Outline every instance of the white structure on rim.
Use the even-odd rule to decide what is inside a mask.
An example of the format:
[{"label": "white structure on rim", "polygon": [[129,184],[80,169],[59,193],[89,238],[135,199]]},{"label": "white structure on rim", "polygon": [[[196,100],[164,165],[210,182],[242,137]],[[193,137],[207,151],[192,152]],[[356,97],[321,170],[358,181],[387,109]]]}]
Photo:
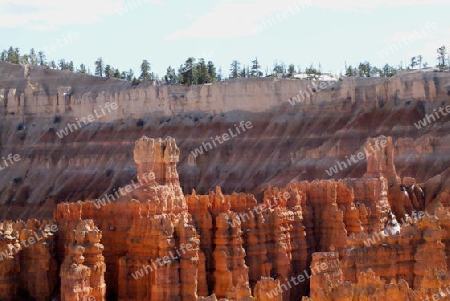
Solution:
[{"label": "white structure on rim", "polygon": [[294,78],[301,79],[310,79],[324,81],[337,81],[340,79],[334,75],[330,73],[323,73],[317,77],[312,76],[305,73],[300,73],[293,75]]}]

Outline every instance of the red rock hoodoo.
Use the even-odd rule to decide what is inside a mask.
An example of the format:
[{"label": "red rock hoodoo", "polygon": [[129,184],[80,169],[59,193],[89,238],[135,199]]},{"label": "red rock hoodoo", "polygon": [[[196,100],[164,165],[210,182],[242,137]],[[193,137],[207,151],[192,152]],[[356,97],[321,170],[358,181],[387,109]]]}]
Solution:
[{"label": "red rock hoodoo", "polygon": [[[219,188],[207,195],[183,195],[176,170],[179,150],[173,138],[155,139],[144,137],[136,142],[134,155],[138,170],[138,177],[129,196],[120,190],[121,197],[114,200],[91,200],[59,204],[55,212],[57,227],[56,238],[47,230],[51,222],[2,223],[2,247],[10,253],[0,263],[3,278],[3,296],[7,301],[24,289],[38,300],[47,300],[59,281],[55,270],[59,269],[61,300],[155,300],[299,300],[308,293],[312,300],[361,300],[373,294],[383,298],[391,294],[412,300],[438,293],[448,284],[447,270],[450,215],[441,204],[433,213],[416,211],[417,203],[424,204],[424,196],[413,189],[403,191],[393,165],[392,138],[378,137],[387,141],[385,149],[375,150],[368,158],[368,170],[363,178],[292,183],[281,189],[269,187],[260,203],[250,194],[224,195]],[[47,229],[42,242],[20,250],[19,243],[43,228]],[[388,222],[394,218],[394,207],[407,217],[398,223]],[[370,149],[375,146],[374,139],[369,139],[365,146]],[[393,224],[399,227],[395,233],[390,228]],[[27,277],[27,281],[15,281]]]}]

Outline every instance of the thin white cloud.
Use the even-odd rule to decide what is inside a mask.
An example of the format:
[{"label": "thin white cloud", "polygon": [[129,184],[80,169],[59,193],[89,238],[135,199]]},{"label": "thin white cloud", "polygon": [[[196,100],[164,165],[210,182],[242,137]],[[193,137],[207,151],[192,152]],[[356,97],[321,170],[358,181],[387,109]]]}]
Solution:
[{"label": "thin white cloud", "polygon": [[198,17],[193,22],[189,28],[184,29],[180,29],[166,36],[164,40],[177,40],[183,38],[224,38],[248,36],[253,35],[252,29],[266,18],[277,13],[283,12],[291,10],[294,11],[297,5],[300,9],[304,9],[313,0],[284,0],[270,1],[250,0],[245,3],[239,3],[232,0],[221,0],[219,4],[214,6],[212,10],[204,15]]},{"label": "thin white cloud", "polygon": [[417,25],[414,29],[407,31],[397,31],[388,37],[384,38],[381,42],[396,42],[404,40],[408,41],[409,40],[413,41],[416,40],[425,40],[435,39],[437,35],[441,35],[445,32],[442,27],[441,28],[437,22],[428,22],[423,24],[417,23]]},{"label": "thin white cloud", "polygon": [[[44,0],[39,1],[33,0],[3,0],[0,4],[0,27],[12,28],[19,27],[23,27],[36,30],[50,30],[55,29],[59,26],[73,24],[90,24],[101,20],[106,16],[113,14],[125,4],[125,0],[88,0],[66,1]],[[151,0],[151,3],[160,2],[157,0]],[[139,0],[143,2],[148,2],[148,0]]]},{"label": "thin white cloud", "polygon": [[[178,40],[184,38],[221,38],[242,37],[254,35],[256,27],[261,26],[265,21],[267,25],[272,20],[276,20],[271,24],[277,24],[277,19],[276,15],[285,12],[303,13],[303,10],[307,10],[310,6],[338,10],[370,13],[374,9],[380,7],[400,7],[424,5],[423,0],[343,0],[339,1],[333,0],[279,0],[275,1],[269,0],[249,0],[245,2],[234,0],[220,0],[218,4],[213,7],[211,11],[201,16],[197,17],[189,27],[184,29],[179,29],[165,37],[164,40]],[[426,5],[448,4],[448,0],[428,0]]]},{"label": "thin white cloud", "polygon": [[413,30],[409,31],[398,31],[394,33],[389,37],[383,40],[383,42],[393,44],[397,43],[401,45],[406,44],[410,44],[414,46],[418,46],[419,53],[410,52],[406,53],[409,55],[426,54],[431,55],[436,53],[437,48],[443,45],[447,45],[450,38],[450,29],[444,28],[436,22],[431,22],[433,23],[418,24],[417,28]]}]

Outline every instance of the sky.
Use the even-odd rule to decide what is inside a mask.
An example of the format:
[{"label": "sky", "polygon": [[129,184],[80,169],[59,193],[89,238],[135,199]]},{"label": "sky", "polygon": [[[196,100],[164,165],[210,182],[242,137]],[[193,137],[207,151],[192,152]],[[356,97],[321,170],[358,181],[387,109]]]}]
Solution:
[{"label": "sky", "polygon": [[19,46],[22,55],[34,47],[36,51],[43,50],[49,60],[57,61],[62,58],[73,61],[76,68],[83,62],[93,73],[95,60],[101,56],[104,62],[121,71],[132,69],[138,76],[142,60],[148,60],[154,73],[163,76],[170,65],[176,69],[189,57],[202,58],[213,61],[217,69],[222,68],[223,75],[228,76],[231,62],[236,59],[243,65],[250,65],[252,60],[257,57],[264,71],[273,69],[275,61],[304,69],[312,65],[317,68],[321,65],[321,72],[344,73],[345,65],[355,66],[364,61],[380,67],[387,63],[394,66],[410,64],[413,56],[421,55],[430,67],[437,64],[437,48],[444,45],[450,50],[450,19],[448,15],[450,4],[448,0],[280,0],[273,1],[259,0],[91,0],[64,1],[58,0],[0,0],[0,50]]}]

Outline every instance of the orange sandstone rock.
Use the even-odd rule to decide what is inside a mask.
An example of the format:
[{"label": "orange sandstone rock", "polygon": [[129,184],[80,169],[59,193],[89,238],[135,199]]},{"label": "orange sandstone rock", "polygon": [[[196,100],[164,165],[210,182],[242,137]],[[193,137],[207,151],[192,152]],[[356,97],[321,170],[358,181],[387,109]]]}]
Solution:
[{"label": "orange sandstone rock", "polygon": [[10,222],[2,222],[0,225],[0,250],[2,259],[0,262],[0,274],[2,277],[2,281],[0,281],[0,298],[10,301],[14,300],[18,293],[20,274],[20,257],[17,253],[21,246],[19,243],[19,234],[15,226],[13,230],[14,223]]},{"label": "orange sandstone rock", "polygon": [[[155,174],[133,191],[103,205],[91,200],[58,204],[55,216],[59,228],[56,238],[56,257],[49,248],[30,249],[8,257],[0,266],[6,281],[0,283],[6,292],[15,296],[23,288],[37,299],[47,298],[56,282],[50,276],[44,287],[37,287],[38,277],[55,270],[54,259],[61,261],[61,299],[68,300],[92,296],[100,300],[272,300],[366,300],[372,295],[382,298],[392,297],[396,300],[416,300],[437,294],[444,298],[445,288],[450,283],[447,273],[450,233],[450,221],[445,181],[438,179],[419,185],[414,179],[404,178],[401,183],[393,165],[391,140],[386,137],[387,147],[377,150],[372,138],[366,143],[373,148],[368,160],[368,170],[364,178],[291,183],[282,189],[269,187],[260,201],[250,194],[238,193],[227,195],[218,187],[207,195],[199,195],[194,191],[186,197],[182,195],[176,167],[180,153],[173,139],[150,139],[144,137],[136,142],[134,154],[139,176]],[[26,224],[22,222],[1,224],[3,238],[0,243],[10,249],[44,224],[30,219]],[[426,200],[421,193],[439,191],[438,201],[428,202],[430,212],[418,215],[417,211],[425,206]],[[294,286],[289,280],[303,273],[310,276]],[[25,285],[23,280],[16,284],[13,279],[35,278]],[[395,213],[399,223],[391,226]],[[327,268],[319,269],[324,263]],[[302,298],[309,293],[310,298]]]},{"label": "orange sandstone rock", "polygon": [[47,300],[54,290],[57,284],[57,264],[55,256],[55,237],[58,233],[57,225],[49,221],[40,221],[33,219],[28,220],[24,228],[21,232],[20,241],[28,241],[29,247],[22,248],[20,256],[21,268],[20,277],[21,275],[21,288],[28,292],[30,297],[40,301]]},{"label": "orange sandstone rock", "polygon": [[106,287],[103,276],[106,268],[102,254],[103,246],[100,242],[101,237],[101,233],[91,220],[83,220],[78,222],[74,230],[68,236],[71,242],[66,245],[66,252],[65,259],[61,266],[60,277],[61,275],[61,301],[68,301],[87,300],[91,296],[98,300],[105,300]]},{"label": "orange sandstone rock", "polygon": [[25,293],[29,298],[33,298],[37,300],[46,300],[52,294],[57,282],[57,267],[54,255],[54,234],[58,229],[52,222],[43,220],[42,222],[32,219],[25,222],[21,221],[17,222],[6,222],[0,223],[0,274],[4,278],[0,283],[0,298],[7,300],[16,300],[18,295],[19,290]]}]

